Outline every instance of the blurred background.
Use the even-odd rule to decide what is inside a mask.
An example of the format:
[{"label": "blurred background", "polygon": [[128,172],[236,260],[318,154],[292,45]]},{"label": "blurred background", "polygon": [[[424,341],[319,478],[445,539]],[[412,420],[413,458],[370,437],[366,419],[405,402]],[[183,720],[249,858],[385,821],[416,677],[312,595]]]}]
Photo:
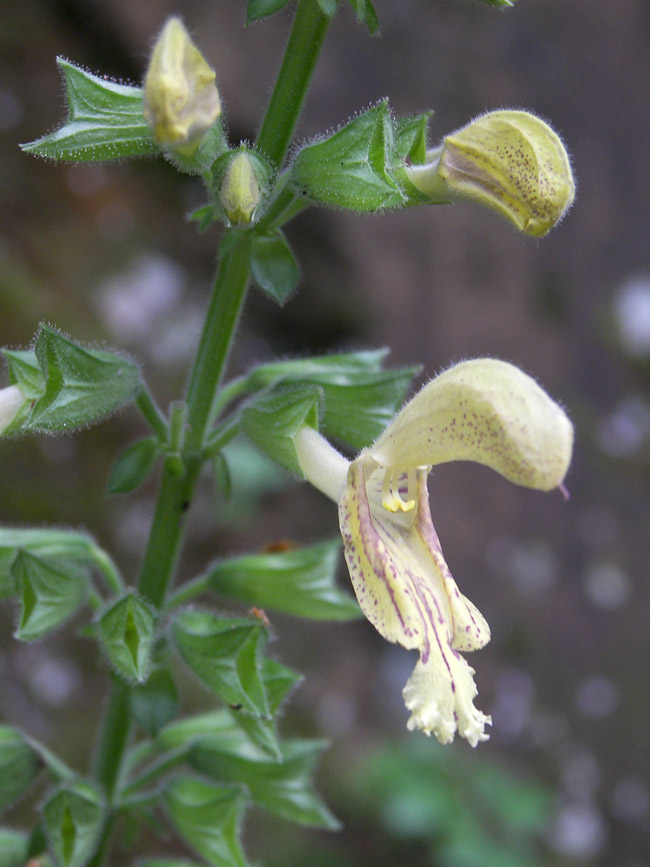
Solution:
[{"label": "blurred background", "polygon": [[[287,230],[302,271],[300,291],[282,310],[259,294],[251,295],[231,365],[233,375],[267,358],[386,345],[395,365],[423,363],[426,378],[461,358],[492,355],[517,363],[566,406],[578,430],[574,462],[567,483],[572,498],[520,489],[475,464],[439,466],[430,481],[432,515],[457,583],[491,622],[493,641],[473,658],[481,709],[493,715],[492,740],[473,751],[462,741],[444,749],[421,735],[406,733],[401,691],[416,658],[382,641],[367,622],[313,625],[273,616],[275,656],[307,676],[287,707],[284,731],[330,738],[317,784],[345,828],[339,834],[302,830],[253,810],[244,835],[251,857],[273,867],[424,867],[650,866],[649,526],[650,508],[650,254],[649,68],[650,6],[646,0],[522,0],[509,11],[447,0],[376,0],[382,38],[371,39],[346,6],[331,27],[298,134],[300,141],[335,127],[386,95],[397,115],[434,108],[430,144],[488,108],[529,108],[552,122],[569,147],[578,181],[577,202],[562,225],[542,241],[523,238],[496,217],[466,204],[363,218],[321,210],[308,212]],[[161,406],[178,397],[203,315],[214,264],[217,231],[201,235],[183,217],[205,200],[199,182],[176,174],[161,160],[97,166],[54,165],[22,154],[17,147],[61,123],[63,102],[55,55],[124,81],[140,83],[152,40],[169,13],[180,13],[216,72],[232,141],[253,140],[291,21],[290,10],[244,30],[244,1],[25,0],[4,6],[0,36],[0,345],[27,346],[43,320],[83,341],[126,349],[139,360]],[[115,454],[145,431],[132,409],[75,437],[2,441],[0,521],[87,527],[133,580],[149,524],[155,484],[128,498],[105,498],[106,478]],[[25,727],[81,768],[92,750],[97,703],[106,694],[107,670],[80,635],[18,646],[11,638],[13,611],[5,602],[0,611],[0,720]],[[281,539],[305,544],[336,535],[336,512],[318,493],[263,465],[263,484],[251,485],[254,454],[235,453],[239,495],[226,505],[206,478],[193,509],[184,574],[188,578],[216,554],[254,550]],[[207,699],[188,683],[187,700],[198,707]]]}]

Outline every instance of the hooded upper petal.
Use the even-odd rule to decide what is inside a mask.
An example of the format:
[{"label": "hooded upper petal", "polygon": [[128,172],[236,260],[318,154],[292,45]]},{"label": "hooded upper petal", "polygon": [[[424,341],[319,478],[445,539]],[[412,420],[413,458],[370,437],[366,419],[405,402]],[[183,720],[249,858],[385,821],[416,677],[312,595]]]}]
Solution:
[{"label": "hooded upper petal", "polygon": [[573,440],[573,428],[565,413],[533,379],[512,364],[494,359],[478,359],[457,364],[431,381],[405,406],[371,448],[362,453],[365,459],[384,467],[403,468],[432,465],[455,460],[472,460],[486,465],[518,484],[547,491],[561,484],[570,463]]}]

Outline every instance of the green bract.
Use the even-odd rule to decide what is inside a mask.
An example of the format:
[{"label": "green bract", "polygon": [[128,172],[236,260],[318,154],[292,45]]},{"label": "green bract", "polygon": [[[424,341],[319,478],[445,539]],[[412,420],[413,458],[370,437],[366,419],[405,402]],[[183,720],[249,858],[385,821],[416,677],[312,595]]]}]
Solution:
[{"label": "green bract", "polygon": [[136,364],[121,356],[100,350],[83,348],[48,326],[41,325],[32,351],[2,350],[8,364],[11,383],[19,386],[22,392],[31,399],[31,404],[21,410],[5,432],[52,431],[70,430],[92,423],[111,413],[125,402],[133,399],[140,384],[139,370]]},{"label": "green bract", "polygon": [[47,799],[42,808],[44,827],[52,849],[61,867],[85,867],[97,848],[106,817],[106,807],[102,792],[93,784],[81,782],[63,787]]},{"label": "green bract", "polygon": [[130,681],[143,682],[147,678],[151,661],[151,653],[155,630],[155,616],[150,606],[131,592],[103,614],[98,623],[99,636],[102,646],[108,657],[110,663],[119,674]]},{"label": "green bract", "polygon": [[413,160],[417,162],[423,160],[426,137],[426,128],[430,113],[396,121],[391,116],[387,101],[382,101],[350,122],[329,138],[306,146],[298,153],[291,167],[291,181],[297,193],[315,202],[358,212],[370,212],[422,203],[429,200],[413,187],[404,171],[404,163]]},{"label": "green bract", "polygon": [[54,630],[74,614],[84,600],[87,588],[88,576],[86,571],[75,564],[70,564],[65,568],[61,568],[59,562],[34,556],[24,551],[20,551],[11,565],[11,577],[15,585],[20,605],[20,615],[15,634],[16,638],[27,641],[33,641]]}]

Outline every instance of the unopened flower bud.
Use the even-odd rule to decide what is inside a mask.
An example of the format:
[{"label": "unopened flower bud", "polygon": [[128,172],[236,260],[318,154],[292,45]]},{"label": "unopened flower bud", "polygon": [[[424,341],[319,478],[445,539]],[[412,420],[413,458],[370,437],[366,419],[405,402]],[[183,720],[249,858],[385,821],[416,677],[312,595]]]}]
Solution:
[{"label": "unopened flower bud", "polygon": [[249,156],[245,151],[241,151],[230,163],[225,173],[220,193],[220,202],[227,217],[231,224],[236,225],[250,223],[260,200],[261,191],[253,164]]},{"label": "unopened flower bud", "polygon": [[431,159],[424,165],[409,167],[408,177],[417,189],[438,200],[467,198],[498,211],[524,233],[535,236],[543,236],[560,221],[573,202],[575,186],[568,155],[561,140],[549,125],[528,111],[491,111],[445,138],[441,146],[430,154]]},{"label": "unopened flower bud", "polygon": [[221,114],[221,108],[219,94],[215,83],[216,75],[192,41],[185,27],[179,18],[174,17],[169,19],[154,46],[144,84],[144,117],[151,127],[157,144],[170,146],[185,154],[191,154],[200,143],[205,134]]},{"label": "unopened flower bud", "polygon": [[12,423],[21,408],[25,402],[25,398],[18,386],[14,385],[0,389],[0,434]]}]

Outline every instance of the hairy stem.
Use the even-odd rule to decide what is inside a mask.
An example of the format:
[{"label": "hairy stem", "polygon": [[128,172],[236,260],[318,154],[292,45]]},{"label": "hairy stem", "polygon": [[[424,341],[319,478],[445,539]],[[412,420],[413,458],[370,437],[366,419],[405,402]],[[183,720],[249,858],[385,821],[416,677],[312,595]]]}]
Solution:
[{"label": "hairy stem", "polygon": [[279,168],[282,164],[291,141],[330,21],[322,12],[316,0],[299,0],[292,28],[286,48],[283,61],[256,143],[259,150]]}]

